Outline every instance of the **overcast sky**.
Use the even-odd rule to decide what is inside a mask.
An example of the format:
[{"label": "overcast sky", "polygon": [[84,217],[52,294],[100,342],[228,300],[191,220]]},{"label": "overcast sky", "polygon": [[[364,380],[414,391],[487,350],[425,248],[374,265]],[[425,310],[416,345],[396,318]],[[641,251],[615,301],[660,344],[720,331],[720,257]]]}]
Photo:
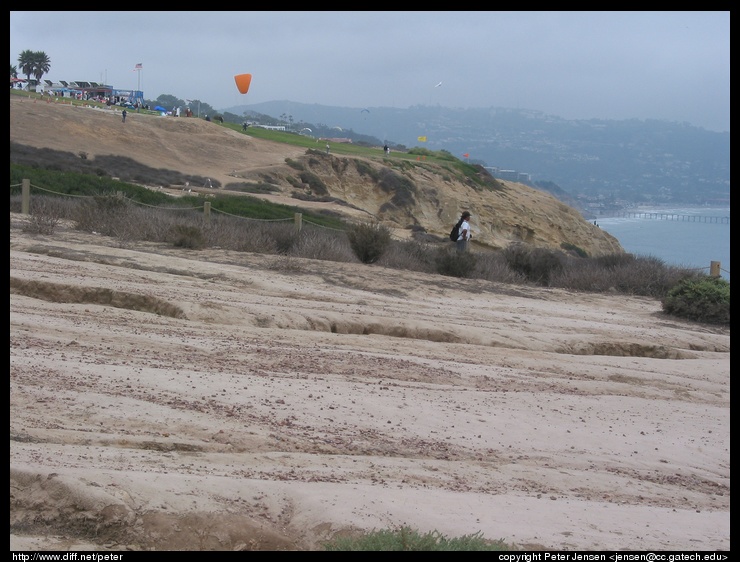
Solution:
[{"label": "overcast sky", "polygon": [[[10,11],[10,63],[17,66],[21,51],[45,51],[52,63],[45,79],[105,82],[119,89],[142,89],[147,100],[168,93],[182,99],[200,99],[220,111],[233,106],[280,100],[355,108],[437,105],[456,108],[489,107],[532,109],[568,119],[656,119],[685,122],[714,131],[730,131],[730,11],[664,12],[245,12],[80,12]],[[234,74],[252,73],[250,91],[245,96],[236,89]],[[140,72],[133,71],[137,63],[143,64]]]}]

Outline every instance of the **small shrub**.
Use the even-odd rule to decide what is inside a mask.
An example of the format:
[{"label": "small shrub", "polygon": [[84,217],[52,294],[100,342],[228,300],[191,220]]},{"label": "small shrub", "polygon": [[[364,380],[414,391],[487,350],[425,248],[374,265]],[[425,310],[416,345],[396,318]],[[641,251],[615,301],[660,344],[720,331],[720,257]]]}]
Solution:
[{"label": "small shrub", "polygon": [[31,214],[28,220],[23,227],[23,231],[36,234],[49,235],[53,234],[62,217],[61,205],[53,199],[48,197],[38,197],[33,200],[31,207]]},{"label": "small shrub", "polygon": [[205,243],[205,239],[203,231],[199,228],[195,226],[190,226],[179,224],[173,227],[171,236],[174,246],[183,248],[194,249],[200,249],[204,247]]},{"label": "small shrub", "polygon": [[585,250],[571,243],[561,242],[561,247],[564,251],[573,253],[575,255],[582,258],[587,258],[588,254]]},{"label": "small shrub", "polygon": [[300,236],[295,245],[291,249],[289,255],[291,256],[304,258],[347,263],[357,263],[358,259],[349,244],[347,237],[343,235],[339,236],[334,232],[324,229],[314,228],[309,225],[305,225],[301,231]]},{"label": "small shrub", "polygon": [[234,241],[233,249],[238,251],[259,253],[264,254],[279,254],[278,247],[273,231],[276,227],[276,225],[259,221],[241,221],[241,227],[237,229],[238,233],[238,239]]},{"label": "small shrub", "polygon": [[298,243],[300,238],[300,234],[293,223],[279,223],[274,225],[266,225],[271,228],[267,229],[275,242],[275,250],[278,254],[285,255],[289,253]]},{"label": "small shrub", "polygon": [[356,160],[354,163],[357,170],[360,176],[367,176],[371,177],[375,182],[379,181],[379,176],[377,171],[371,166],[367,163],[361,160]]},{"label": "small shrub", "polygon": [[303,186],[302,182],[292,176],[288,176],[287,175],[286,180],[289,184],[295,188],[301,189],[304,187]]},{"label": "small shrub", "polygon": [[394,269],[414,271],[429,273],[435,273],[433,249],[429,245],[413,240],[393,240],[378,262],[379,265]]},{"label": "small shrub", "polygon": [[669,290],[667,295],[662,301],[663,310],[668,314],[689,320],[713,324],[730,324],[730,283],[721,278],[703,277],[699,279],[685,279]]},{"label": "small shrub", "polygon": [[115,237],[124,242],[139,239],[140,235],[136,228],[136,221],[132,220],[133,208],[130,202],[124,197],[116,195],[101,195],[85,200],[78,210],[75,216],[75,228],[82,231],[93,232],[107,236]]},{"label": "small shrub", "polygon": [[301,171],[305,170],[305,168],[303,164],[299,162],[295,161],[290,158],[286,158],[285,161],[287,165],[296,170]]},{"label": "small shrub", "polygon": [[523,275],[512,270],[508,265],[502,252],[497,251],[493,252],[483,252],[476,255],[477,261],[473,277],[482,279],[493,282],[512,284],[525,284],[527,280]]},{"label": "small shrub", "polygon": [[380,223],[364,223],[352,225],[349,229],[347,233],[351,248],[359,260],[363,263],[369,264],[377,262],[387,249],[391,242],[391,233],[389,229]]},{"label": "small shrub", "polygon": [[461,252],[457,250],[456,245],[452,244],[439,250],[435,258],[436,269],[438,273],[442,275],[463,278],[471,278],[478,262],[474,253],[470,252]]},{"label": "small shrub", "polygon": [[520,273],[530,281],[539,285],[548,286],[551,278],[565,267],[566,255],[559,251],[541,248],[535,248],[522,244],[512,244],[504,250],[504,255],[510,268],[514,271]]},{"label": "small shrub", "polygon": [[636,259],[633,254],[618,254],[610,254],[593,258],[598,266],[605,269],[609,269],[631,265]]},{"label": "small shrub", "polygon": [[404,176],[385,167],[380,173],[378,177],[378,186],[385,192],[393,195],[391,200],[393,204],[400,208],[414,204],[414,194],[416,190],[415,184],[410,180]]},{"label": "small shrub", "polygon": [[645,256],[637,256],[632,260],[625,261],[623,265],[608,270],[612,280],[612,287],[622,294],[632,294],[660,298],[665,297],[669,289],[684,278],[697,276],[685,270],[667,266],[663,260],[654,256],[647,255]]},{"label": "small shrub", "polygon": [[324,183],[317,175],[311,172],[303,171],[299,176],[303,183],[308,184],[313,193],[317,195],[328,195],[329,193],[327,186]]}]

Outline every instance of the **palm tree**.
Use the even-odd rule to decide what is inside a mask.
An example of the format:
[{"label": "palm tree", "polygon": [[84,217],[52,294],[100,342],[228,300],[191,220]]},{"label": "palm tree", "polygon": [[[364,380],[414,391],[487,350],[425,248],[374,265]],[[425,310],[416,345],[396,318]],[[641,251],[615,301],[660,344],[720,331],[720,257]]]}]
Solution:
[{"label": "palm tree", "polygon": [[40,81],[42,76],[49,71],[51,62],[47,54],[42,51],[36,51],[24,50],[19,56],[18,62],[21,70],[26,76],[29,83],[28,87],[30,88],[30,78],[33,75],[37,82]]},{"label": "palm tree", "polygon": [[43,75],[49,71],[51,62],[50,59],[46,53],[42,51],[38,51],[34,53],[34,58],[33,75],[39,83]]},{"label": "palm tree", "polygon": [[29,80],[34,71],[35,63],[35,52],[28,50],[24,50],[19,56],[18,61],[21,72],[26,75],[27,80]]},{"label": "palm tree", "polygon": [[17,78],[18,76],[18,72],[17,67],[11,64],[10,67],[10,78]]}]

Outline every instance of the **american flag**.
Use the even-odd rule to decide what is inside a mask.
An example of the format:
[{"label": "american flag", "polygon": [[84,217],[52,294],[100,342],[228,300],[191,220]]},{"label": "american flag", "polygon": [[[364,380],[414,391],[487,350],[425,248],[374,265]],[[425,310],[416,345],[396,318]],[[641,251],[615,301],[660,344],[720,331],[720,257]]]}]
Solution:
[{"label": "american flag", "polygon": [[134,71],[140,70],[144,68],[143,67],[142,63],[137,63],[135,66]]}]

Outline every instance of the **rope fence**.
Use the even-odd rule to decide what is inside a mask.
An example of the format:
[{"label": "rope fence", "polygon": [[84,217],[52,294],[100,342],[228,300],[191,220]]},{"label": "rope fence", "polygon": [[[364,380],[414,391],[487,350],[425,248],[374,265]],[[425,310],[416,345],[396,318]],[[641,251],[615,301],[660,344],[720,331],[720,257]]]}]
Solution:
[{"label": "rope fence", "polygon": [[[125,197],[121,192],[117,196],[132,204],[164,211],[203,211],[205,219],[209,220],[212,212],[238,219],[261,222],[282,222],[293,221],[297,230],[301,231],[303,223],[309,224],[315,227],[342,233],[344,230],[325,226],[303,218],[302,213],[296,212],[293,218],[271,219],[248,218],[217,209],[212,209],[210,201],[206,201],[202,206],[188,207],[164,207],[146,204]],[[31,184],[30,180],[24,179],[21,184],[11,184],[10,188],[21,186],[22,190],[22,214],[30,214],[30,199],[31,187],[40,191],[60,196],[94,199],[94,196],[68,194],[54,191]],[[720,261],[711,261],[709,267],[695,268],[690,271],[703,271],[708,269],[710,277],[720,277],[722,272],[730,274],[730,270],[722,269]]]},{"label": "rope fence", "polygon": [[[165,211],[203,211],[204,218],[208,221],[212,212],[238,219],[257,222],[282,222],[293,221],[297,229],[301,230],[303,223],[309,224],[316,227],[337,232],[345,232],[341,229],[329,227],[303,218],[302,213],[295,213],[293,219],[288,218],[272,219],[265,219],[245,217],[217,209],[213,209],[210,201],[205,201],[203,205],[191,207],[165,207],[147,204],[125,197],[121,192],[115,195],[133,205]],[[30,214],[31,188],[54,195],[86,199],[94,199],[94,196],[69,194],[55,191],[30,183],[30,180],[24,179],[21,184],[11,184],[10,187],[21,187],[22,193],[21,214]]]}]

